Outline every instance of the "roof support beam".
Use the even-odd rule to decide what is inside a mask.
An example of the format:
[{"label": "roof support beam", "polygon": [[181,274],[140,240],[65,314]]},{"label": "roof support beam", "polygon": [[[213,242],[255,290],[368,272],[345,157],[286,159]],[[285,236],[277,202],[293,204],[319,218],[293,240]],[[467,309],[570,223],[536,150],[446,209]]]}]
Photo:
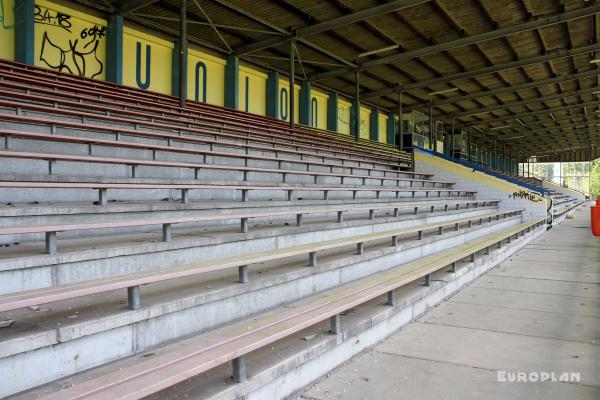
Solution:
[{"label": "roof support beam", "polygon": [[158,0],[124,0],[119,3],[116,8],[119,15],[125,15],[152,4],[158,2]]},{"label": "roof support beam", "polygon": [[555,107],[537,111],[513,114],[505,116],[502,116],[485,120],[475,121],[470,121],[462,124],[463,127],[472,126],[476,126],[494,123],[495,122],[502,122],[518,118],[539,116],[541,114],[547,113],[551,113],[573,109],[581,109],[585,107],[598,106],[600,105],[600,99],[595,101],[572,104],[565,106]]},{"label": "roof support beam", "polygon": [[266,39],[245,45],[240,47],[234,51],[235,55],[240,56],[257,51],[283,44],[293,36],[297,39],[358,22],[363,20],[369,18],[425,3],[431,0],[397,0],[391,2],[372,7],[315,24],[300,28],[286,37],[275,37]]},{"label": "roof support beam", "polygon": [[540,80],[527,82],[522,84],[500,87],[500,88],[472,93],[464,96],[458,96],[450,97],[433,102],[433,106],[437,106],[447,104],[454,104],[460,102],[482,97],[490,97],[499,94],[533,88],[541,86],[580,79],[588,77],[593,77],[598,76],[599,71],[595,70],[591,70],[580,73],[564,75],[560,75],[556,77]]},{"label": "roof support beam", "polygon": [[[365,70],[376,66],[393,63],[427,55],[455,48],[474,44],[511,35],[561,23],[571,20],[590,16],[600,12],[600,5],[595,5],[560,14],[544,17],[531,21],[463,38],[401,53],[364,62],[360,66],[361,70]],[[316,74],[308,78],[312,81],[316,81],[333,78],[346,74],[352,71],[350,68],[340,68],[325,72]]]},{"label": "roof support beam", "polygon": [[[523,106],[534,103],[541,103],[547,101],[555,100],[575,96],[582,94],[595,92],[600,90],[596,87],[579,90],[572,90],[545,96],[532,98],[514,102],[493,105],[486,107],[473,109],[462,112],[454,113],[453,115],[458,118],[462,117],[469,116],[501,109],[506,109]],[[545,110],[539,110],[543,112]]]},{"label": "roof support beam", "polygon": [[[278,32],[287,38],[290,32],[254,14],[224,0],[212,0],[217,3],[241,15]],[[354,63],[347,60],[305,39],[298,39],[299,42],[329,57],[334,60],[351,67],[356,67]]]},{"label": "roof support beam", "polygon": [[525,59],[507,63],[477,69],[444,76],[428,80],[405,85],[392,87],[370,92],[363,94],[361,98],[366,99],[378,97],[398,92],[401,86],[404,91],[426,87],[447,82],[470,78],[516,68],[568,57],[600,50],[600,43],[568,50],[560,49],[554,50],[545,55]]}]

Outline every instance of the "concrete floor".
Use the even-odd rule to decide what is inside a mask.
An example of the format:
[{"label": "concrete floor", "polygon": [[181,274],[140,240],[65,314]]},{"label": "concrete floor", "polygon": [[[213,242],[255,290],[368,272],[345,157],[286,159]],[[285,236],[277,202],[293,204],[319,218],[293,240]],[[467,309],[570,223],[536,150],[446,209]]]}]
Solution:
[{"label": "concrete floor", "polygon": [[[568,219],[483,276],[467,288],[374,347],[336,370],[299,397],[308,400],[342,399],[346,400],[373,399],[381,400],[414,399],[571,399],[600,399],[600,238],[592,237],[590,229],[589,207],[584,207],[574,213],[576,219]],[[576,374],[568,377],[571,382],[509,382],[513,372],[522,372],[534,380],[543,373],[554,373],[557,380],[564,372]]]}]

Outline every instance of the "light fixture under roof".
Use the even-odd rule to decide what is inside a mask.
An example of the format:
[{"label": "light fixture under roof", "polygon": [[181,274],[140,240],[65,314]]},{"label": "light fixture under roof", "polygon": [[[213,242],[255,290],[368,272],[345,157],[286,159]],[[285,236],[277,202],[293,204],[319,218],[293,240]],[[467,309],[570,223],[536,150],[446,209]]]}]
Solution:
[{"label": "light fixture under roof", "polygon": [[518,136],[506,138],[503,140],[513,140],[523,138],[526,136],[524,135],[520,135],[522,136]]},{"label": "light fixture under roof", "polygon": [[518,118],[516,118],[516,121],[522,126],[526,128],[526,126],[524,122]]},{"label": "light fixture under roof", "polygon": [[371,55],[377,54],[382,52],[389,51],[395,49],[399,47],[399,45],[395,44],[397,45],[393,45],[377,49],[369,51],[364,52],[359,54],[358,56],[359,58],[364,57]]},{"label": "light fixture under roof", "polygon": [[437,95],[451,92],[459,90],[459,88],[457,87],[449,89],[448,89],[437,91],[436,91],[429,93],[429,96],[433,96]]},{"label": "light fixture under roof", "polygon": [[600,63],[600,58],[597,58],[590,60],[590,64],[595,64]]},{"label": "light fixture under roof", "polygon": [[490,132],[492,130],[497,130],[502,129],[509,128],[512,126],[510,125],[502,125],[504,126],[494,127],[490,128]]}]

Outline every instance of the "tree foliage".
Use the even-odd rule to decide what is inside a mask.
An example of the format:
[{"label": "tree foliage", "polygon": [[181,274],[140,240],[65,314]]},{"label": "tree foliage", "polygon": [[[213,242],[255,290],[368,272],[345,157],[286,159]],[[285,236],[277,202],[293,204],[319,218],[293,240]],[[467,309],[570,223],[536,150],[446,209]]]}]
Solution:
[{"label": "tree foliage", "polygon": [[600,195],[600,158],[591,162],[590,173],[590,190],[592,195]]}]

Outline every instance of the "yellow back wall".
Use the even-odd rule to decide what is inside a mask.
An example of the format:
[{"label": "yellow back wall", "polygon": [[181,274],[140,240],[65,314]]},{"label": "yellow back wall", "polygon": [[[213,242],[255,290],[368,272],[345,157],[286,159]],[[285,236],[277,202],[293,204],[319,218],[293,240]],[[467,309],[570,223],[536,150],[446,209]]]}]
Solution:
[{"label": "yellow back wall", "polygon": [[14,43],[15,39],[14,34],[14,0],[0,0],[0,58],[11,60],[15,60],[15,50]]},{"label": "yellow back wall", "polygon": [[188,51],[188,69],[187,98],[194,101],[204,102],[215,105],[224,106],[225,64],[225,60],[190,48]]},{"label": "yellow back wall", "polygon": [[36,66],[42,67],[73,74],[103,80],[105,76],[106,54],[106,21],[45,0],[36,0],[34,20],[35,39],[34,50],[34,61]]},{"label": "yellow back wall", "polygon": [[[245,66],[239,66],[239,108],[240,110],[264,116],[266,115],[266,86],[267,76],[266,74],[252,69]],[[246,86],[248,87],[248,91],[246,90]]]},{"label": "yellow back wall", "polygon": [[172,55],[174,44],[168,41],[141,32],[128,27],[124,27],[123,48],[123,83],[126,85],[170,95],[172,82]]}]

